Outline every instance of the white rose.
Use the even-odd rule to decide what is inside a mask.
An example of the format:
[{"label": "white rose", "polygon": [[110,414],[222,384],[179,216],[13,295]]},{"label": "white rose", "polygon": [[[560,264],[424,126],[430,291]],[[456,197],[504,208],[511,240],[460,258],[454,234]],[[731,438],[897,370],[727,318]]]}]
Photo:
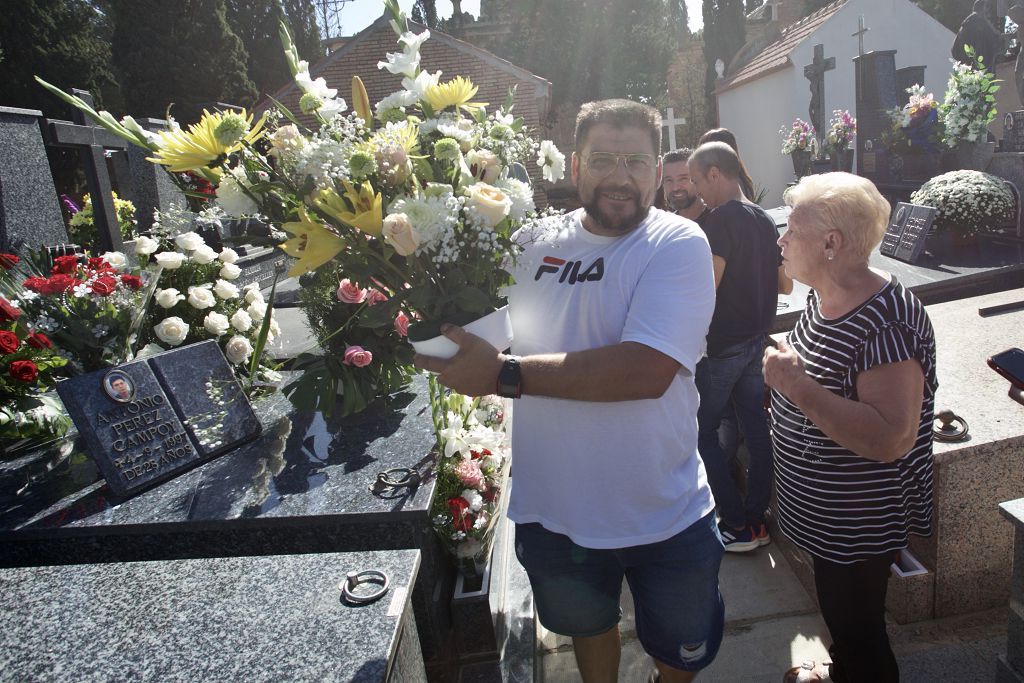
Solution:
[{"label": "white rose", "polygon": [[149,255],[154,253],[158,249],[160,245],[159,241],[146,236],[141,236],[136,239],[135,246],[135,253],[138,255]]},{"label": "white rose", "polygon": [[204,320],[204,328],[210,333],[216,336],[220,336],[227,332],[230,326],[228,319],[225,315],[215,312],[209,312]]},{"label": "white rose", "polygon": [[135,358],[138,359],[149,357],[161,353],[166,350],[164,348],[155,343],[149,343],[142,348],[136,353]]},{"label": "white rose", "polygon": [[268,330],[267,341],[271,342],[280,335],[280,327],[276,319],[272,318]]},{"label": "white rose", "polygon": [[218,279],[213,287],[213,291],[219,298],[227,300],[237,298],[239,295],[239,290],[237,286],[223,279]]},{"label": "white rose", "polygon": [[233,263],[225,263],[219,272],[219,277],[228,280],[233,280],[238,278],[241,273],[241,268]]},{"label": "white rose", "polygon": [[499,158],[492,151],[485,149],[471,150],[466,156],[466,161],[471,167],[475,167],[475,174],[476,179],[488,183],[494,183],[497,179],[501,171],[501,166]]},{"label": "white rose", "polygon": [[217,257],[222,263],[229,264],[233,264],[237,261],[239,257],[236,251],[230,248],[224,248]]},{"label": "white rose", "polygon": [[382,225],[382,234],[385,239],[395,250],[399,255],[406,256],[414,253],[423,240],[416,229],[412,225],[407,215],[403,213],[393,213],[384,218]]},{"label": "white rose", "polygon": [[114,251],[112,252],[107,252],[101,255],[105,262],[115,269],[119,270],[124,268],[127,264],[126,256],[121,252]]},{"label": "white rose", "polygon": [[264,302],[263,295],[256,284],[252,283],[245,288],[245,293],[244,298],[247,303]]},{"label": "white rose", "polygon": [[166,318],[155,326],[153,329],[157,337],[163,342],[172,346],[176,346],[182,343],[185,339],[189,330],[189,325],[183,321],[180,317],[174,316]]},{"label": "white rose", "polygon": [[213,294],[207,286],[193,286],[188,288],[188,301],[189,305],[196,309],[202,309],[211,308],[216,305],[216,300]]},{"label": "white rose", "polygon": [[193,231],[191,231],[180,234],[173,239],[178,247],[186,251],[193,251],[197,249],[201,246],[205,246],[205,242],[202,237]]},{"label": "white rose", "polygon": [[254,302],[245,310],[253,321],[261,321],[266,314],[267,306],[265,302]]},{"label": "white rose", "polygon": [[511,201],[507,195],[499,189],[485,183],[477,183],[466,188],[466,194],[470,205],[489,227],[495,226],[509,214],[511,207]]},{"label": "white rose", "polygon": [[209,246],[204,244],[194,250],[191,255],[193,261],[199,264],[207,264],[212,262],[218,258],[217,252]]},{"label": "white rose", "polygon": [[161,252],[156,254],[154,258],[161,267],[168,270],[174,270],[178,268],[186,261],[186,257],[184,254],[177,252]]},{"label": "white rose", "polygon": [[240,332],[247,332],[252,326],[252,319],[248,313],[244,310],[239,310],[231,317],[230,322],[233,327]]},{"label": "white rose", "polygon": [[185,298],[177,289],[173,288],[164,289],[158,290],[155,295],[155,299],[160,306],[165,309],[169,309]]},{"label": "white rose", "polygon": [[241,364],[249,357],[253,350],[251,343],[246,337],[239,335],[234,335],[226,344],[224,348],[225,354],[228,360],[234,364]]}]

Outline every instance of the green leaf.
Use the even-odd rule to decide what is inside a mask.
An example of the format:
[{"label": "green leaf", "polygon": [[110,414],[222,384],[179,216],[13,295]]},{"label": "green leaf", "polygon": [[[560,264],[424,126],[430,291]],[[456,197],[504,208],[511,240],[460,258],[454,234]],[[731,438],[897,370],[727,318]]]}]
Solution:
[{"label": "green leaf", "polygon": [[270,296],[267,302],[267,309],[263,319],[260,331],[252,355],[252,359],[250,364],[247,393],[251,393],[254,381],[266,343],[269,332],[271,322],[278,275],[275,275]]},{"label": "green leaf", "polygon": [[491,298],[481,290],[475,287],[465,287],[454,294],[454,302],[460,309],[468,311],[481,313],[488,312],[492,306]]}]

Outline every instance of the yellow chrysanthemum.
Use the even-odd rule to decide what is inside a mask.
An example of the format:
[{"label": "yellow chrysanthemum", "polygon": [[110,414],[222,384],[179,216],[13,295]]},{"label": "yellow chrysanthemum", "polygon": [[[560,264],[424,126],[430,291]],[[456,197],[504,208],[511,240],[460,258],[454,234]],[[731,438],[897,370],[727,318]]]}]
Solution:
[{"label": "yellow chrysanthemum", "polygon": [[372,137],[363,145],[362,149],[373,155],[380,151],[395,147],[400,147],[407,153],[413,152],[418,144],[418,126],[413,123],[407,122],[389,123],[374,133]]},{"label": "yellow chrysanthemum", "polygon": [[[253,115],[243,110],[240,114],[232,112],[220,112],[210,113],[204,109],[203,115],[199,122],[190,125],[188,130],[163,131],[158,134],[158,149],[153,158],[147,158],[152,162],[166,166],[171,172],[198,171],[211,171],[218,176],[220,171],[211,167],[224,157],[241,149],[244,143],[252,144],[262,136],[267,113],[256,124],[252,125]],[[225,140],[224,130],[239,119],[244,120],[248,131],[231,141]]]},{"label": "yellow chrysanthemum", "polygon": [[295,236],[279,246],[284,252],[298,260],[289,271],[288,277],[293,277],[306,272],[310,272],[334,258],[345,246],[344,240],[323,224],[310,218],[304,209],[299,208],[300,220],[282,224],[283,229]]},{"label": "yellow chrysanthemum", "polygon": [[448,107],[462,108],[468,111],[486,106],[486,103],[468,101],[477,94],[478,88],[470,80],[457,75],[455,78],[449,81],[428,86],[423,97],[435,113],[439,112]]},{"label": "yellow chrysanthemum", "polygon": [[368,181],[357,186],[342,180],[345,190],[344,198],[332,189],[322,189],[314,203],[320,210],[344,223],[377,238],[381,235],[383,224],[382,195],[376,192]]}]

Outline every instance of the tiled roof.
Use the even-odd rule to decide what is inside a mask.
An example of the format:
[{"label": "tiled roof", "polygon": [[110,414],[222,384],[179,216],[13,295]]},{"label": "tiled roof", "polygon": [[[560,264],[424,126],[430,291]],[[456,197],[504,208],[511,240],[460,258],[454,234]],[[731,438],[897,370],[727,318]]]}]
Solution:
[{"label": "tiled roof", "polygon": [[715,89],[718,94],[792,65],[792,61],[789,56],[793,49],[845,5],[848,0],[837,0],[805,18],[783,29],[780,38],[767,46],[737,72],[729,77]]}]

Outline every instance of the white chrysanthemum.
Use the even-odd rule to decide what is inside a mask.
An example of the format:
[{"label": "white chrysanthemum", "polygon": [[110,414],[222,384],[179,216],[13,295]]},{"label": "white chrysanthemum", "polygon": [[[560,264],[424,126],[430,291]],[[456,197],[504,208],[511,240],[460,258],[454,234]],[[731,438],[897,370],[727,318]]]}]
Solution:
[{"label": "white chrysanthemum", "polygon": [[474,512],[480,511],[483,506],[483,499],[480,493],[474,489],[466,489],[459,495],[469,503],[470,509]]},{"label": "white chrysanthemum", "polygon": [[494,182],[495,186],[504,191],[511,201],[511,206],[509,216],[514,221],[521,221],[536,209],[533,198],[533,191],[530,185],[522,181],[512,178],[503,178]]},{"label": "white chrysanthemum", "polygon": [[439,196],[422,196],[418,198],[404,197],[394,202],[388,211],[392,213],[405,213],[411,224],[415,226],[421,240],[417,253],[430,250],[438,245],[446,231],[451,231],[458,223],[458,202],[451,194]]}]

